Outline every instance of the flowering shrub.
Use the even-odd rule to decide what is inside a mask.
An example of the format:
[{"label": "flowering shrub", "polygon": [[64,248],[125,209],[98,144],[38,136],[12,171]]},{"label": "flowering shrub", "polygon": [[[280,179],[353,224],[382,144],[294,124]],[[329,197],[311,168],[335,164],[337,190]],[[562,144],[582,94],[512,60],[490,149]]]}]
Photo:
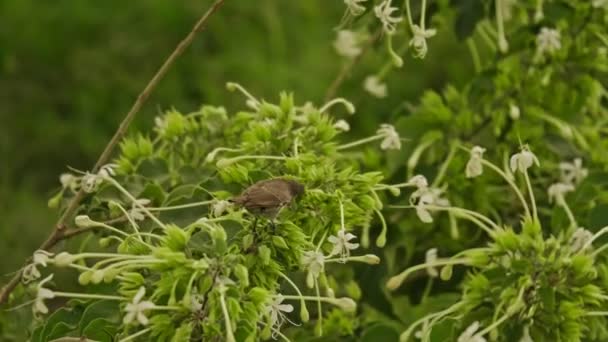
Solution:
[{"label": "flowering shrub", "polygon": [[[30,285],[33,311],[39,318],[31,340],[48,341],[68,335],[96,340],[251,341],[262,339],[305,340],[314,335],[330,340],[355,337],[363,340],[484,341],[607,341],[608,264],[605,255],[608,162],[606,69],[607,62],[606,1],[438,1],[344,0],[344,14],[332,46],[346,62],[337,86],[378,39],[386,44],[387,62],[375,72],[363,74],[359,88],[375,98],[394,99],[391,75],[412,60],[433,56],[432,42],[452,30],[469,50],[474,73],[468,80],[425,91],[413,104],[399,97],[394,124],[381,123],[372,136],[346,142],[344,138],[354,120],[336,114],[353,114],[356,108],[342,97],[318,106],[308,103],[296,105],[292,95],[283,93],[276,105],[256,98],[238,84],[228,83],[228,89],[245,95],[246,109],[229,114],[225,108],[208,106],[185,115],[173,109],[156,118],[153,132],[140,132],[121,141],[119,157],[94,172],[73,171],[60,176],[61,189],[49,202],[50,207],[63,208],[82,191],[86,194],[73,221],[77,234],[90,233],[80,246],[60,252],[37,250],[21,275],[22,282]],[[249,210],[236,198],[245,190],[266,180],[302,185],[303,194],[287,201],[268,190],[280,203],[268,212]],[[62,287],[59,277],[78,280],[79,285]]]},{"label": "flowering shrub", "polygon": [[437,249],[427,251],[425,263],[411,267],[388,280],[387,287],[394,291],[414,272],[425,270],[429,277],[439,277],[445,281],[450,280],[455,265],[464,265],[475,269],[463,279],[461,299],[442,311],[428,314],[411,324],[402,334],[400,340],[406,341],[415,336],[424,340],[432,340],[433,327],[443,324],[454,326],[462,332],[457,341],[485,341],[487,336],[492,340],[513,340],[528,341],[549,339],[558,341],[601,340],[608,338],[605,306],[608,299],[606,292],[608,271],[603,254],[607,243],[594,250],[593,243],[608,231],[608,226],[594,234],[578,225],[564,197],[566,192],[573,190],[575,177],[569,172],[562,176],[563,183],[557,183],[549,188],[549,196],[568,213],[569,223],[559,228],[558,236],[546,234],[538,217],[537,205],[528,172],[529,168],[539,164],[539,159],[526,147],[510,158],[510,170],[516,174],[522,174],[528,189],[529,201],[514,183],[514,175],[483,159],[480,153],[486,150],[476,145],[471,151],[466,168],[467,178],[482,176],[484,166],[498,173],[512,188],[524,209],[519,227],[501,224],[478,212],[437,202],[435,194],[427,187],[426,182],[419,182],[416,190],[410,197],[421,220],[425,222],[433,221],[428,211],[447,211],[472,222],[491,239],[487,246],[466,249],[449,258],[438,258]]},{"label": "flowering shrub", "polygon": [[[341,263],[356,262],[373,265],[381,262],[377,256],[360,252],[359,244],[369,247],[369,228],[373,220],[383,221],[381,201],[376,192],[382,177],[378,172],[360,173],[357,160],[350,157],[355,146],[378,141],[381,149],[400,149],[401,141],[393,127],[385,123],[373,137],[340,145],[339,134],[348,127],[345,120],[335,121],[327,113],[342,103],[350,114],[354,113],[353,105],[339,98],[317,109],[314,105],[296,106],[291,95],[282,94],[278,105],[256,99],[237,84],[228,84],[229,89],[244,92],[249,109],[230,115],[221,107],[203,106],[200,111],[186,115],[173,110],[157,118],[154,136],[140,135],[124,140],[116,163],[104,166],[98,173],[63,174],[61,178],[63,190],[51,201],[55,204],[64,203],[80,187],[90,194],[75,221],[77,227],[93,231],[99,238],[99,246],[86,242],[77,253],[37,251],[22,275],[25,282],[38,280],[44,267],[72,268],[79,273],[80,292],[63,292],[52,288],[52,273],[35,285],[34,314],[48,314],[47,300],[58,298],[80,300],[57,312],[35,331],[33,340],[46,340],[56,336],[56,317],[69,314],[78,321],[81,334],[89,338],[101,338],[100,328],[109,333],[102,340],[111,340],[114,334],[123,342],[145,336],[159,340],[254,340],[259,337],[287,338],[280,329],[286,323],[295,325],[295,317],[287,318],[298,303],[298,320],[305,323],[313,318],[317,335],[353,331],[360,290],[349,273],[340,272]],[[275,222],[249,213],[229,201],[252,182],[279,177],[295,180],[305,186],[305,193],[289,207],[283,209]],[[375,242],[379,247],[387,243],[385,225]],[[107,312],[99,313],[92,321],[87,312],[104,307]]]}]

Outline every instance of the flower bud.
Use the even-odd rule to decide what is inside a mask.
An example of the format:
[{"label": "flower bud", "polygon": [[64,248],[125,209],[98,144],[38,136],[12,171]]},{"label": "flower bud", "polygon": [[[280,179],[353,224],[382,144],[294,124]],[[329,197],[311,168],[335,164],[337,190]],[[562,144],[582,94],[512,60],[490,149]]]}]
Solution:
[{"label": "flower bud", "polygon": [[99,246],[103,248],[108,247],[111,241],[111,238],[107,237],[103,238],[101,238],[98,240]]},{"label": "flower bud", "polygon": [[308,322],[310,317],[309,314],[309,313],[305,304],[306,303],[302,301],[302,303],[300,313],[300,317],[303,323],[304,322]]},{"label": "flower bud", "polygon": [[97,224],[95,221],[91,220],[89,216],[87,215],[80,215],[76,216],[74,221],[76,225],[80,228],[87,228],[96,226]]},{"label": "flower bud", "polygon": [[78,280],[79,284],[84,285],[82,286],[87,285],[91,282],[91,280],[93,273],[92,271],[86,271],[82,273],[79,276]]},{"label": "flower bud", "polygon": [[373,254],[366,254],[361,257],[361,260],[366,263],[371,265],[375,265],[380,263],[381,259],[377,256]]},{"label": "flower bud", "polygon": [[453,265],[447,265],[443,267],[440,272],[440,278],[445,281],[451,279],[453,272]]},{"label": "flower bud", "polygon": [[227,82],[226,85],[226,89],[229,91],[235,91],[237,88],[237,84],[232,82]]},{"label": "flower bud", "polygon": [[120,272],[120,270],[118,269],[112,268],[112,269],[105,270],[103,280],[105,283],[109,283],[113,281]]},{"label": "flower bud", "polygon": [[101,283],[104,277],[104,270],[95,270],[92,274],[90,279],[93,284],[97,284]]},{"label": "flower bud", "polygon": [[222,169],[232,164],[234,162],[230,159],[226,159],[225,158],[218,160],[216,163],[216,167],[220,169]]},{"label": "flower bud", "polygon": [[344,311],[349,312],[355,312],[357,308],[357,306],[356,302],[352,299],[348,297],[340,297],[342,298],[337,298],[332,300],[332,303],[344,310]]},{"label": "flower bud", "polygon": [[54,257],[54,262],[55,266],[60,267],[66,267],[73,263],[73,262],[76,258],[75,256],[67,252],[61,252]]}]

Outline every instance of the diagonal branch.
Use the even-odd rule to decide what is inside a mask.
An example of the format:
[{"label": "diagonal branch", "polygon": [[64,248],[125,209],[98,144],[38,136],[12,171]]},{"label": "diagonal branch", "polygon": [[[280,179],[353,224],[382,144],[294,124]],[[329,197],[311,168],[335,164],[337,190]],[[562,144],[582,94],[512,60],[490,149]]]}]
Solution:
[{"label": "diagonal branch", "polygon": [[[197,22],[187,36],[182,40],[142,91],[137,98],[135,102],[120,124],[114,135],[104,149],[94,166],[91,172],[96,173],[102,166],[108,162],[115,148],[125,135],[130,124],[136,115],[145,103],[152,92],[177,59],[193,41],[197,33],[201,32],[205,28],[205,24],[210,16],[219,9],[225,0],[216,0],[212,5]],[[80,204],[85,195],[84,191],[80,189],[70,202],[67,208],[59,219],[52,232],[42,244],[39,249],[48,250],[64,239],[77,235],[82,232],[72,229],[67,229],[66,224],[74,215],[77,211]],[[0,305],[7,301],[9,295],[19,283],[21,277],[22,271],[18,271],[9,282],[4,286],[0,292]],[[26,260],[26,264],[31,263],[31,257]]]}]

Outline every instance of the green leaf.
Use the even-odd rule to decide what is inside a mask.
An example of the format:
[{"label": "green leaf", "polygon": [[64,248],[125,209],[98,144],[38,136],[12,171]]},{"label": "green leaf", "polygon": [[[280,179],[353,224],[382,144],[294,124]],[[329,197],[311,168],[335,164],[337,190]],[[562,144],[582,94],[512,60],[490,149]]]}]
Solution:
[{"label": "green leaf", "polygon": [[114,337],[118,331],[118,324],[110,321],[104,318],[95,318],[89,322],[82,331],[82,336],[83,336],[89,339],[101,342],[114,342]]},{"label": "green leaf", "polygon": [[83,308],[80,304],[72,308],[62,308],[56,311],[48,317],[40,336],[41,340],[45,341],[64,336],[68,333],[77,329],[80,320],[83,313]]},{"label": "green leaf", "polygon": [[84,334],[85,330],[90,324],[93,321],[97,319],[102,318],[108,321],[108,322],[113,321],[118,322],[119,320],[118,311],[119,313],[119,306],[117,301],[109,300],[100,300],[92,303],[86,307],[79,323],[79,329],[82,334]]}]

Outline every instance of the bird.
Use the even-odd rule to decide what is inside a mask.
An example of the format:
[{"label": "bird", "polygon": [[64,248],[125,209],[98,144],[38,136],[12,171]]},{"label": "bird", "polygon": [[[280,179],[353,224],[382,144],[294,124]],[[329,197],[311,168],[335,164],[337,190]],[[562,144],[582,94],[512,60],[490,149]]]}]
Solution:
[{"label": "bird", "polygon": [[256,182],[247,188],[239,195],[233,198],[229,201],[240,207],[244,208],[251,213],[257,216],[262,216],[268,218],[274,226],[274,220],[280,212],[282,208],[292,203],[294,199],[304,193],[305,189],[304,185],[294,180],[281,178],[275,178]]}]

